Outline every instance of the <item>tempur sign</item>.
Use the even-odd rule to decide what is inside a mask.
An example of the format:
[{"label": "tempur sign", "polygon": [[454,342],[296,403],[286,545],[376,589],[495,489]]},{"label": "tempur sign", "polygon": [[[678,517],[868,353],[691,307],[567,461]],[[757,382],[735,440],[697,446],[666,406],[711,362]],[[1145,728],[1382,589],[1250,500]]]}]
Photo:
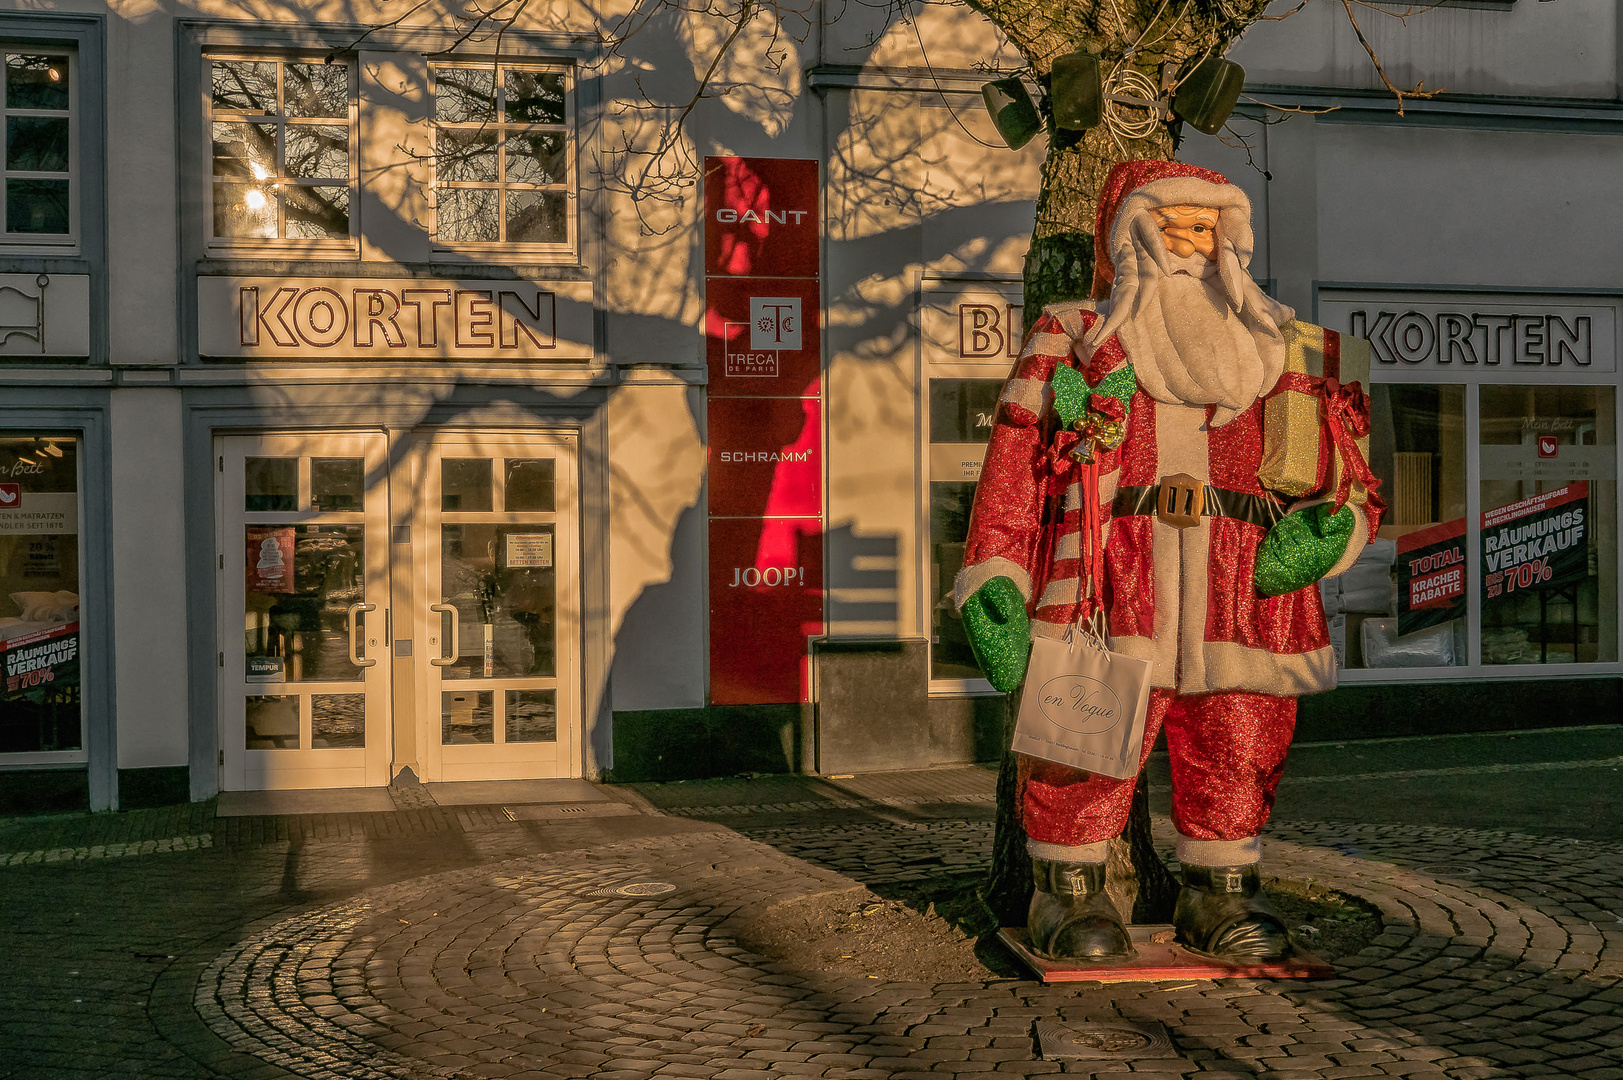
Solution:
[{"label": "tempur sign", "polygon": [[1371,341],[1374,376],[1379,381],[1382,371],[1409,369],[1468,372],[1513,369],[1574,374],[1615,371],[1617,311],[1613,305],[1559,303],[1547,298],[1499,303],[1482,296],[1461,296],[1457,300],[1407,297],[1350,300],[1321,298],[1319,315],[1324,324]]},{"label": "tempur sign", "polygon": [[204,356],[296,360],[359,358],[404,360],[455,359],[474,361],[582,360],[591,358],[590,284],[577,282],[449,281],[418,279],[260,279],[200,277],[199,282],[199,351]]}]

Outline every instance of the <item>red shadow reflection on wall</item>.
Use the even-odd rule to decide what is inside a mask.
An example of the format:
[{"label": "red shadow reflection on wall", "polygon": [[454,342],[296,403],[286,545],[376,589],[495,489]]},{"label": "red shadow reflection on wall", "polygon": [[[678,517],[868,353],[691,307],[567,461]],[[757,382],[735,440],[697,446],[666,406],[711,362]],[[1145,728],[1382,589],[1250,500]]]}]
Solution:
[{"label": "red shadow reflection on wall", "polygon": [[818,162],[798,159],[707,158],[705,167],[708,400],[711,701],[716,704],[792,703],[809,700],[808,637],[823,632],[823,557]]}]

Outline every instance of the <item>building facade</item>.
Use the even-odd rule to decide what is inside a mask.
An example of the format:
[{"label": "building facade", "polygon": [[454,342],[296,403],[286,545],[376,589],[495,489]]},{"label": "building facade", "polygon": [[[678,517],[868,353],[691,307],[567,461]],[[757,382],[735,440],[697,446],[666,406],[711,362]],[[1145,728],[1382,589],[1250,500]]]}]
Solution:
[{"label": "building facade", "polygon": [[[566,3],[527,9],[512,26],[468,26],[439,9],[289,2],[285,7],[89,3],[0,13],[7,146],[0,258],[0,613],[0,803],[10,809],[131,807],[243,789],[384,786],[406,771],[425,781],[581,776],[630,780],[796,770],[828,773],[985,760],[997,754],[1003,716],[946,601],[997,390],[1020,343],[1021,278],[1044,147],[1004,149],[978,100],[986,66],[1018,66],[980,15],[932,5],[905,22],[871,8],[817,4],[752,24],[713,68],[724,23],[664,8],[604,14]],[[1397,114],[1338,13],[1313,5],[1240,44],[1250,94],[1226,141],[1190,135],[1184,157],[1224,171],[1253,196],[1260,245],[1253,273],[1304,316],[1373,341],[1374,459],[1394,510],[1368,560],[1327,592],[1345,685],[1304,705],[1304,732],[1340,733],[1610,721],[1618,708],[1617,397],[1623,270],[1616,180],[1623,157],[1618,12],[1605,0],[1455,4],[1366,29],[1392,76],[1450,88]]]}]

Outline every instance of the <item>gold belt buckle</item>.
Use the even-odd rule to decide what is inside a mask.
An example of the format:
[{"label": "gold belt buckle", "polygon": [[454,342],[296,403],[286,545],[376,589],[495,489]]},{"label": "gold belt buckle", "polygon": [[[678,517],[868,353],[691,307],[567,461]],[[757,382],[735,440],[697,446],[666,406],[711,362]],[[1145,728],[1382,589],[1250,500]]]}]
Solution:
[{"label": "gold belt buckle", "polygon": [[1157,515],[1162,523],[1181,530],[1197,526],[1204,510],[1204,482],[1186,474],[1179,473],[1161,479],[1156,499]]}]

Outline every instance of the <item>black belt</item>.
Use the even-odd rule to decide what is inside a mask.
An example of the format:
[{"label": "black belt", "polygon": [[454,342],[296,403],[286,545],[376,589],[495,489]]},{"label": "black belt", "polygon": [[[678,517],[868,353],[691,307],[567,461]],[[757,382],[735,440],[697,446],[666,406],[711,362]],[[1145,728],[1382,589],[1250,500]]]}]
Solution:
[{"label": "black belt", "polygon": [[[1282,512],[1279,502],[1270,496],[1225,490],[1208,484],[1204,486],[1202,516],[1218,516],[1236,519],[1266,528],[1270,527],[1280,519]],[[1123,486],[1118,488],[1112,504],[1112,516],[1154,515],[1157,511],[1157,498],[1161,488],[1160,484],[1136,486]]]}]

